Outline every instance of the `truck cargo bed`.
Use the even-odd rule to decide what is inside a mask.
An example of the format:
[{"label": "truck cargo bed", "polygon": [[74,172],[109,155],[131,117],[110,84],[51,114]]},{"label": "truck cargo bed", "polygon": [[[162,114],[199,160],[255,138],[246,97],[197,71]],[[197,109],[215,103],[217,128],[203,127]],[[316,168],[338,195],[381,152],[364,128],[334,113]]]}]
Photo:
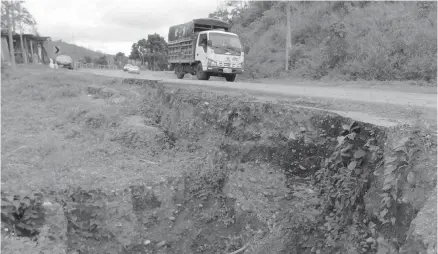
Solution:
[{"label": "truck cargo bed", "polygon": [[194,56],[196,41],[195,43],[196,37],[193,39],[189,38],[185,40],[183,40],[179,42],[168,45],[168,62],[171,63],[189,63],[194,62],[195,58],[195,54]]},{"label": "truck cargo bed", "polygon": [[192,21],[182,24],[173,26],[169,28],[168,41],[168,62],[172,64],[179,63],[191,63],[195,61],[195,52],[197,36],[199,32],[209,30],[218,29],[222,29],[225,31],[229,31],[229,24],[220,20],[213,19],[207,18],[201,19],[193,19]]}]

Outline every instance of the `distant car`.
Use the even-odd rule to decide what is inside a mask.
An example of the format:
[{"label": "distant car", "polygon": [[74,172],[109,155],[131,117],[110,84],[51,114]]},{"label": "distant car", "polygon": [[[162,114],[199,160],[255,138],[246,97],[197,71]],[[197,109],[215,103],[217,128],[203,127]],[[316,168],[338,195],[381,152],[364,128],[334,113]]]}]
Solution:
[{"label": "distant car", "polygon": [[126,71],[124,72],[128,71],[129,68],[133,66],[134,65],[128,64],[127,64],[123,67],[123,71]]},{"label": "distant car", "polygon": [[140,72],[140,68],[137,66],[129,64],[127,64],[126,66],[125,64],[124,71],[125,71],[129,73],[134,73],[139,74]]},{"label": "distant car", "polygon": [[68,68],[69,69],[73,69],[74,65],[73,61],[71,57],[67,55],[57,55],[55,59],[56,64],[60,67]]}]

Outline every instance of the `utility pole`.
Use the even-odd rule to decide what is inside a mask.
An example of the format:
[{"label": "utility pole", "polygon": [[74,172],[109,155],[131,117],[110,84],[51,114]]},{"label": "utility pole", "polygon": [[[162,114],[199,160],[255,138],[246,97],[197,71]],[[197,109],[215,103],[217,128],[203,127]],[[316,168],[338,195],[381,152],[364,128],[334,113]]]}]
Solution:
[{"label": "utility pole", "polygon": [[10,2],[4,1],[3,4],[5,4],[6,13],[8,22],[8,30],[9,44],[9,48],[11,59],[11,66],[14,71],[16,69],[15,56],[13,43],[12,28],[12,20],[11,16],[10,9],[12,5],[12,0]]},{"label": "utility pole", "polygon": [[285,71],[289,71],[289,62],[291,43],[291,33],[290,18],[291,14],[290,11],[291,7],[289,3],[290,2],[286,2],[286,20],[286,31],[287,34],[286,39],[286,50],[285,48],[286,54]]}]

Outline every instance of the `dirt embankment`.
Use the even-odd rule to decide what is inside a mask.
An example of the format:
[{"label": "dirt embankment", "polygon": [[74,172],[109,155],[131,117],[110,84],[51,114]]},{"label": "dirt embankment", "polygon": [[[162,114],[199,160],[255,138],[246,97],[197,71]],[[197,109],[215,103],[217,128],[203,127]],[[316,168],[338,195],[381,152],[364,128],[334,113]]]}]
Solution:
[{"label": "dirt embankment", "polygon": [[268,81],[257,83],[250,83],[240,82],[228,83],[219,78],[205,82],[197,80],[186,79],[182,80],[165,78],[161,72],[145,72],[139,75],[130,74],[115,70],[81,69],[81,73],[92,73],[109,77],[146,79],[150,80],[159,79],[167,85],[177,88],[188,88],[202,89],[208,92],[224,93],[228,95],[246,93],[265,101],[285,102],[286,104],[330,110],[335,113],[362,121],[388,127],[400,124],[422,125],[433,131],[437,129],[436,124],[437,107],[436,100],[436,88],[413,85],[408,82],[323,82],[296,80],[276,84]]},{"label": "dirt embankment", "polygon": [[[408,127],[382,128],[328,113],[253,101],[248,98],[227,97],[201,91],[167,88],[156,81],[125,79],[120,87],[115,85],[120,81],[115,79],[104,85],[85,86],[79,91],[96,105],[113,105],[111,109],[102,107],[97,110],[76,109],[62,126],[68,130],[70,140],[92,132],[98,142],[107,142],[124,150],[99,149],[116,168],[113,173],[120,177],[118,181],[109,175],[100,181],[114,181],[113,185],[98,184],[80,188],[76,185],[66,185],[64,189],[33,190],[33,195],[16,195],[2,187],[3,250],[12,252],[17,245],[28,246],[29,253],[35,253],[35,248],[50,253],[86,253],[386,253],[420,253],[437,247],[430,237],[437,231],[421,225],[436,225],[436,218],[430,218],[431,204],[436,203],[436,138],[422,131]],[[119,165],[115,159],[117,151],[123,151],[124,158],[142,153],[141,166],[135,168]],[[136,176],[132,171],[148,171],[149,175],[140,173]],[[13,231],[22,237],[7,235]],[[122,87],[130,92],[119,92]],[[115,108],[126,108],[114,113]],[[127,181],[120,172],[126,172]],[[30,241],[31,236],[40,244]]]}]

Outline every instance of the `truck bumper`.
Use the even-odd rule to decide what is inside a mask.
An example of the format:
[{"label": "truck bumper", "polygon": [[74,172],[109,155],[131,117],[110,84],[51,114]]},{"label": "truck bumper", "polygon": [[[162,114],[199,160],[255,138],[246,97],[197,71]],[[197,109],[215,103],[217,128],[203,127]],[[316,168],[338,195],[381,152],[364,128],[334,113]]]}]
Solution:
[{"label": "truck bumper", "polygon": [[208,67],[206,71],[207,72],[222,74],[241,74],[245,71],[243,69],[239,68],[230,68],[232,71],[232,73],[225,73],[223,72],[224,68],[222,67]]}]

